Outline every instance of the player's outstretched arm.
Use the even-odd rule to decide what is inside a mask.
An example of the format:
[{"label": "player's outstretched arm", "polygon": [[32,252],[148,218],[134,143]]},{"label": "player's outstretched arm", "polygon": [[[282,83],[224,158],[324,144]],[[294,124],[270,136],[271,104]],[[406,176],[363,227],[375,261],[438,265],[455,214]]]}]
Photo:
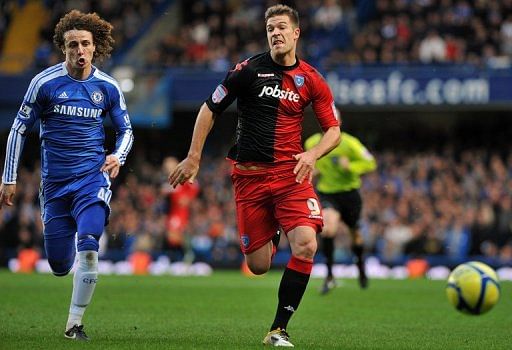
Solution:
[{"label": "player's outstretched arm", "polygon": [[198,114],[195,124],[191,143],[187,157],[172,170],[168,178],[169,184],[175,188],[178,184],[183,184],[187,181],[191,183],[193,182],[199,170],[199,166],[203,148],[207,137],[213,126],[214,122],[214,115],[205,102],[201,107]]},{"label": "player's outstretched arm", "polygon": [[3,182],[0,186],[0,210],[3,206],[4,205],[10,206],[14,205],[13,200],[16,190],[16,184],[3,184]]}]

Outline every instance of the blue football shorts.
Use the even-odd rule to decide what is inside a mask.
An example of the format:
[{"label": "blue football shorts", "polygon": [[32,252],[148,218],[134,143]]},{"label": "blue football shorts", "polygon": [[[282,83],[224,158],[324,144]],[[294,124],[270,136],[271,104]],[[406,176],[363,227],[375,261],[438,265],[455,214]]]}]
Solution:
[{"label": "blue football shorts", "polygon": [[[76,250],[98,250],[98,241],[103,231],[104,226],[108,223],[108,218],[110,211],[109,203],[111,198],[110,181],[107,173],[95,172],[72,180],[61,182],[54,182],[42,181],[40,191],[41,214],[44,225],[44,233],[45,249],[49,264],[54,274],[58,276],[64,276],[71,270],[75,257]],[[75,241],[75,236],[78,232],[78,245]]]},{"label": "blue football shorts", "polygon": [[[108,222],[108,217],[110,213],[110,208],[109,204],[112,193],[110,189],[111,183],[107,173],[103,172],[96,172],[74,179],[63,182],[56,182],[42,181],[40,191],[40,197],[41,215],[45,228],[45,238],[51,238],[46,235],[58,235],[75,234],[77,231],[76,222],[78,217],[83,210],[89,206],[96,203],[102,203],[105,209],[105,226]],[[55,219],[59,219],[60,227],[47,230],[48,224]],[[50,232],[56,230],[60,232]]]}]

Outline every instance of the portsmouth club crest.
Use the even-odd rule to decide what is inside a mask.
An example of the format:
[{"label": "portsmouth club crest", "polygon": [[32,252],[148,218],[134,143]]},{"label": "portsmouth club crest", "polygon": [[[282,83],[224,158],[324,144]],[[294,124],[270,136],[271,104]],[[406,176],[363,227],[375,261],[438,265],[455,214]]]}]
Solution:
[{"label": "portsmouth club crest", "polygon": [[297,88],[301,88],[304,84],[305,83],[305,79],[304,76],[300,75],[295,75],[294,78],[294,82]]},{"label": "portsmouth club crest", "polygon": [[244,248],[248,248],[249,244],[250,244],[250,240],[248,235],[243,234],[243,236],[242,234],[240,240],[242,244],[242,245]]},{"label": "portsmouth club crest", "polygon": [[99,104],[104,100],[104,96],[102,92],[100,91],[95,91],[91,94],[91,98],[95,104]]}]

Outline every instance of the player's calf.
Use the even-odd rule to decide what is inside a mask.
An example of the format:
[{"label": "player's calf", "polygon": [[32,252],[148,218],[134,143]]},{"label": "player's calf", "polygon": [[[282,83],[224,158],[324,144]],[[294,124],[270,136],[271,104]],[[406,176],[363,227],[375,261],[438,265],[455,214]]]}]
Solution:
[{"label": "player's calf", "polygon": [[[82,318],[88,305],[91,301],[98,278],[98,256],[97,247],[98,243],[96,237],[92,235],[80,235],[77,244],[79,250],[78,255],[78,262],[73,281],[73,289],[68,319],[66,326],[66,332],[72,330],[75,326],[79,327],[82,326]],[[85,248],[97,250],[80,250]]]},{"label": "player's calf", "polygon": [[358,269],[359,274],[358,278],[359,284],[361,288],[366,289],[368,286],[368,280],[365,269],[365,263],[363,255],[364,249],[363,245],[361,244],[353,244],[352,247],[352,251],[354,255],[355,259],[355,262]]}]

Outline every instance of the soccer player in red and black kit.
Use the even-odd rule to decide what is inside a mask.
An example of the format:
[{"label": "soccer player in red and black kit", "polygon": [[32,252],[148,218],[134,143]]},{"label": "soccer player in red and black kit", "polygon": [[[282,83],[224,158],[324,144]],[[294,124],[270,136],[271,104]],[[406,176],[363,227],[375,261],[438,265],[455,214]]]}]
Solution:
[{"label": "soccer player in red and black kit", "polygon": [[[278,305],[275,319],[263,343],[276,346],[293,346],[286,331],[288,321],[297,309],[308,283],[317,246],[316,234],[322,230],[323,222],[320,205],[311,183],[313,170],[317,159],[331,151],[340,142],[340,129],[330,89],[319,73],[310,65],[296,57],[296,46],[300,34],[298,12],[286,5],[276,5],[267,9],[265,16],[266,31],[270,51],[257,55],[237,64],[228,74],[200,109],[196,120],[188,156],[169,174],[169,183],[173,186],[193,181],[198,172],[203,147],[207,136],[213,126],[215,117],[220,114],[237,98],[238,108],[238,124],[236,134],[236,143],[229,152],[228,157],[233,163],[232,180],[234,184],[241,251],[245,254],[248,267],[254,274],[262,274],[268,271],[276,248],[272,241],[280,226],[288,237],[292,254],[282,278],[278,293]],[[320,141],[316,146],[305,152],[302,147],[301,136],[301,126],[304,110],[310,103],[324,132]]]}]

